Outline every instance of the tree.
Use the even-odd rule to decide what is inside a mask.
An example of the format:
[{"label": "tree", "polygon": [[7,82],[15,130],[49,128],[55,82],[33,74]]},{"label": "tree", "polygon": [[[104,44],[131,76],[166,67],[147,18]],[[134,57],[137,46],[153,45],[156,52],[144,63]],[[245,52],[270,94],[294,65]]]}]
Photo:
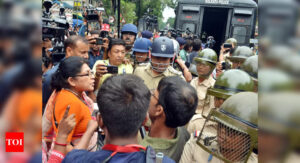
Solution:
[{"label": "tree", "polygon": [[[148,8],[154,10],[149,14],[156,16],[157,16],[160,29],[165,27],[166,24],[162,21],[163,16],[162,13],[165,7],[167,6],[174,9],[176,5],[178,0],[121,0],[121,13],[124,18],[125,18],[126,22],[126,23],[130,23],[137,24],[138,20],[145,14],[146,14]],[[113,11],[112,0],[102,0],[104,8],[105,8],[107,16],[114,15]],[[117,19],[117,15],[115,15],[116,20]]]},{"label": "tree", "polygon": [[164,2],[163,3],[167,4],[165,5],[173,9],[175,9],[176,5],[177,7],[178,0],[163,0]]},{"label": "tree", "polygon": [[[123,18],[125,19],[126,23],[132,23],[136,22],[137,17],[135,12],[136,6],[136,4],[131,0],[121,0],[121,13]],[[114,11],[112,0],[102,0],[103,5],[105,9],[107,16],[115,16],[115,19],[116,17],[115,23],[117,23],[117,9],[115,13],[114,13],[113,9]],[[117,1],[116,2],[117,4]]]},{"label": "tree", "polygon": [[160,18],[159,20],[158,18],[159,29],[164,29],[166,27],[166,23],[164,23],[162,18]]},{"label": "tree", "polygon": [[135,8],[136,10],[136,5],[135,3],[124,0],[121,0],[121,13],[123,17],[126,21],[126,23],[136,23],[137,19],[136,13]]},{"label": "tree", "polygon": [[113,15],[112,1],[110,0],[102,0],[103,6],[105,9],[105,11],[108,16]]},{"label": "tree", "polygon": [[174,26],[175,18],[170,18],[172,17],[168,18],[168,19],[166,23],[167,24],[169,24],[171,28],[172,27]]}]

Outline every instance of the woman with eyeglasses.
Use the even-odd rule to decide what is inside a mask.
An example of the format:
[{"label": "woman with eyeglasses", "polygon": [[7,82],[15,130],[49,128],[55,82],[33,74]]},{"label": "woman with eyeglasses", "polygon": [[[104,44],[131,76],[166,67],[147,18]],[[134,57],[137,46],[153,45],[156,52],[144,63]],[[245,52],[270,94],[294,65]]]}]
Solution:
[{"label": "woman with eyeglasses", "polygon": [[54,106],[52,118],[52,125],[54,130],[57,135],[58,131],[58,126],[64,114],[67,107],[70,106],[69,115],[74,114],[76,121],[76,125],[69,135],[67,135],[67,142],[74,146],[79,140],[86,130],[88,123],[91,119],[91,111],[88,104],[89,102],[84,99],[85,91],[93,91],[94,87],[94,77],[93,73],[89,67],[88,63],[85,59],[76,56],[72,56],[65,59],[61,61],[57,71],[53,76],[51,85],[53,90],[55,90],[57,93],[53,103]]}]

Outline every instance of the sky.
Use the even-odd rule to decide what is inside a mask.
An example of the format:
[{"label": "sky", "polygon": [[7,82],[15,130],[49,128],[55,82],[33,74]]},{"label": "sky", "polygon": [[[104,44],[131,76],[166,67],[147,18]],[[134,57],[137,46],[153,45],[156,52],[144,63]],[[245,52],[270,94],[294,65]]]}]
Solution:
[{"label": "sky", "polygon": [[166,22],[167,21],[169,17],[175,17],[175,14],[174,9],[167,7],[166,7],[163,12],[163,22]]}]

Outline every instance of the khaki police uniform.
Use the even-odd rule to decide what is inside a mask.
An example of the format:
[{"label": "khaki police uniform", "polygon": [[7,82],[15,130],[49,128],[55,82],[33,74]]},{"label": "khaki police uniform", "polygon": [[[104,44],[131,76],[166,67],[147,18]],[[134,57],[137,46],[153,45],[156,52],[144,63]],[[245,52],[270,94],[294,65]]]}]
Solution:
[{"label": "khaki police uniform", "polygon": [[196,110],[196,113],[192,118],[187,126],[187,130],[191,133],[192,133],[197,130],[201,130],[203,125],[204,125],[205,119],[205,118],[209,113],[212,108],[214,108],[214,97],[210,95],[207,95],[207,91],[209,87],[210,88],[214,86],[215,81],[211,75],[206,79],[203,82],[199,83],[199,81],[198,77],[192,80],[190,84],[196,89],[198,97],[198,106]]},{"label": "khaki police uniform", "polygon": [[138,68],[139,67],[146,67],[149,63],[150,62],[145,62],[143,63],[134,63],[134,67],[133,65],[134,69],[134,70]]},{"label": "khaki police uniform", "polygon": [[147,66],[137,67],[134,72],[133,74],[137,76],[138,76],[143,79],[145,84],[150,90],[156,90],[159,83],[159,82],[162,78],[170,76],[178,76],[185,80],[185,79],[182,74],[183,73],[176,70],[172,67],[170,66],[162,73],[158,75],[154,75],[152,71],[151,65],[150,62]]},{"label": "khaki police uniform", "polygon": [[133,64],[134,63],[134,59],[132,58],[133,52],[134,51],[130,51],[126,53],[125,56],[126,59],[131,60],[129,61]]},{"label": "khaki police uniform", "polygon": [[[192,134],[190,139],[186,144],[184,148],[184,150],[181,156],[180,163],[224,163],[223,161],[212,155],[200,147],[196,142],[197,142],[197,138],[199,135],[200,131],[197,131]],[[247,162],[248,163],[256,163],[258,162],[258,158],[256,154],[254,153],[252,153],[249,158]],[[212,145],[207,148],[214,148],[218,147],[214,144],[212,144]]]}]

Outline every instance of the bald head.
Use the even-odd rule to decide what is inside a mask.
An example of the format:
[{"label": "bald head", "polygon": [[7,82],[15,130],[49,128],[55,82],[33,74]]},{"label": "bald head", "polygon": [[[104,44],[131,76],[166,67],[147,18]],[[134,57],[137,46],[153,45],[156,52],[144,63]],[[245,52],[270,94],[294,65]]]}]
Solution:
[{"label": "bald head", "polygon": [[88,41],[84,38],[80,36],[70,36],[69,38],[65,40],[65,44],[64,45],[65,47],[66,57],[74,56],[78,56],[83,58],[88,59],[88,52],[89,50]]}]

